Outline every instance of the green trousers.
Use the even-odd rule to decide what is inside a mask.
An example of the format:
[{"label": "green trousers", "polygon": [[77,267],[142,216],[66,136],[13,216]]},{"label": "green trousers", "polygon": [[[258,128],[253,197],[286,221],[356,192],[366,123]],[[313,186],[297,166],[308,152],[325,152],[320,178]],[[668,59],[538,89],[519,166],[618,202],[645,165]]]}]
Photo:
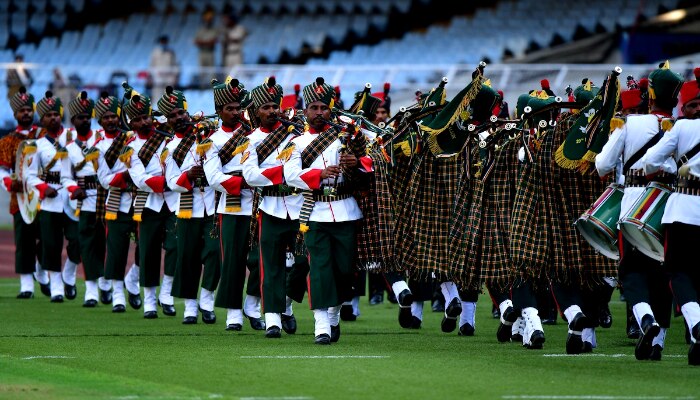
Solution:
[{"label": "green trousers", "polygon": [[169,210],[166,204],[164,203],[159,213],[145,207],[142,214],[142,220],[139,225],[139,236],[138,240],[140,253],[139,255],[140,277],[140,283],[142,287],[152,287],[159,286],[160,280],[161,249],[165,249],[164,270],[164,274],[172,276],[175,274],[175,270],[178,254],[175,226],[176,215]]},{"label": "green trousers", "polygon": [[261,297],[261,287],[259,262],[260,258],[259,248],[258,243],[253,243],[248,253],[247,260],[247,266],[249,273],[246,288],[246,294],[252,296]]},{"label": "green trousers", "polygon": [[260,212],[259,230],[260,272],[260,277],[262,284],[262,307],[265,313],[283,313],[286,308],[286,253],[288,249],[294,250],[296,236],[299,229],[299,220],[282,219]]},{"label": "green trousers", "polygon": [[[131,233],[136,231],[136,222],[133,221],[131,213],[126,213],[118,212],[116,220],[110,220],[106,222],[107,229],[106,238],[106,251],[107,255],[105,263],[105,279],[122,281],[124,280],[128,254],[130,247]],[[135,259],[139,263],[139,254],[137,245]]]},{"label": "green trousers", "polygon": [[80,252],[86,280],[96,280],[100,277],[104,276],[105,263],[106,239],[105,227],[102,221],[98,221],[96,213],[87,211],[80,211],[78,225]]},{"label": "green trousers", "polygon": [[309,291],[309,302],[312,309],[321,309],[336,306],[352,298],[352,290],[353,276],[356,254],[356,220],[346,222],[309,222],[309,230],[305,235],[305,243],[309,253],[310,266]]},{"label": "green trousers", "polygon": [[26,224],[21,215],[20,212],[16,212],[13,216],[15,251],[15,272],[18,274],[27,274],[35,272],[36,259],[41,260],[41,248],[39,240],[39,222],[37,218],[30,224]]},{"label": "green trousers", "polygon": [[[220,218],[220,232],[219,236],[221,263],[221,276],[214,306],[231,309],[242,309],[243,291],[245,284],[247,262],[249,251],[249,232],[251,216],[222,214]],[[250,275],[259,274],[258,267],[254,266],[255,270],[251,271]]]},{"label": "green trousers", "polygon": [[[178,219],[176,223],[178,256],[172,291],[173,296],[186,299],[197,299],[201,278],[201,287],[211,291],[216,290],[220,276],[220,250],[219,241],[215,231],[215,216],[207,216],[203,218]],[[204,272],[202,275],[202,265],[204,265]]]},{"label": "green trousers", "polygon": [[62,260],[61,260],[64,236],[68,243],[66,247],[68,259],[77,264],[81,262],[80,253],[78,229],[78,222],[72,220],[63,212],[58,213],[46,211],[40,211],[38,217],[39,218],[42,252],[42,259],[41,264],[43,269],[55,272],[60,272],[62,267]]}]

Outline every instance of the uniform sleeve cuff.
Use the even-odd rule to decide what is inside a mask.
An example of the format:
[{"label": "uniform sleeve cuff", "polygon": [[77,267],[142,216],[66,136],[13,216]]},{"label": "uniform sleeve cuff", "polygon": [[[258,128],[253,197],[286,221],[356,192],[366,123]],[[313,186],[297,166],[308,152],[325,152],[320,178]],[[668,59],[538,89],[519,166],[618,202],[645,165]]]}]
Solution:
[{"label": "uniform sleeve cuff", "polygon": [[307,185],[310,189],[314,190],[320,188],[321,176],[322,169],[313,169],[301,175],[300,177]]},{"label": "uniform sleeve cuff", "polygon": [[156,193],[160,193],[164,192],[165,182],[165,178],[162,176],[155,176],[157,177],[152,177],[146,180],[145,183],[147,185]]},{"label": "uniform sleeve cuff", "polygon": [[272,182],[273,185],[278,185],[284,183],[283,176],[283,166],[278,166],[276,167],[268,168],[262,171],[262,175]]},{"label": "uniform sleeve cuff", "polygon": [[4,177],[3,179],[3,183],[7,191],[9,192],[11,191],[12,179],[9,177]]},{"label": "uniform sleeve cuff", "polygon": [[234,176],[221,183],[222,187],[226,190],[227,194],[236,195],[240,195],[243,178],[238,176]]},{"label": "uniform sleeve cuff", "polygon": [[193,190],[192,185],[187,176],[187,172],[183,172],[176,182],[176,184],[190,191]]},{"label": "uniform sleeve cuff", "polygon": [[45,193],[46,189],[50,186],[46,183],[41,183],[35,186],[39,191],[39,195],[42,200],[45,198]]},{"label": "uniform sleeve cuff", "polygon": [[127,183],[125,178],[123,172],[119,172],[121,173],[117,173],[109,184],[109,186],[117,188],[124,189],[127,187]]},{"label": "uniform sleeve cuff", "polygon": [[70,193],[72,193],[80,187],[77,185],[71,185],[73,186],[68,186],[67,189]]}]

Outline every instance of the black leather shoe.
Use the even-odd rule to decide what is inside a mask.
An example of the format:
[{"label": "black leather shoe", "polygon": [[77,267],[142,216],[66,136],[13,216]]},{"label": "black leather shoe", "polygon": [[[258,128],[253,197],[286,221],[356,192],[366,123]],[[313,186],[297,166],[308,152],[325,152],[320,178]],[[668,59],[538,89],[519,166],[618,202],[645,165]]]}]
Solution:
[{"label": "black leather shoe", "polygon": [[169,316],[176,316],[176,311],[174,305],[170,305],[161,303],[162,310],[164,315]]},{"label": "black leather shoe", "polygon": [[249,320],[250,325],[253,330],[265,330],[266,328],[264,320],[260,318],[258,318],[246,316]]},{"label": "black leather shoe", "polygon": [[72,285],[64,284],[65,297],[70,300],[76,299],[77,295],[77,289],[75,285]]},{"label": "black leather shoe", "polygon": [[294,315],[289,315],[281,314],[281,318],[282,328],[287,334],[295,334],[295,333],[297,329],[297,323],[296,319]]},{"label": "black leather shoe", "polygon": [[656,361],[660,361],[662,357],[662,353],[663,349],[660,345],[656,344],[654,345],[653,345],[649,356],[649,360]]},{"label": "black leather shoe", "polygon": [[114,313],[124,313],[126,309],[125,305],[119,304],[113,306],[112,311]]},{"label": "black leather shoe", "polygon": [[234,324],[228,324],[225,329],[227,331],[241,331],[242,329],[242,325],[237,323],[232,323]]},{"label": "black leather shoe", "polygon": [[147,319],[154,319],[158,318],[158,315],[156,311],[148,311],[144,312],[144,318]]},{"label": "black leather shoe", "polygon": [[330,341],[333,342],[338,342],[339,339],[341,334],[340,326],[339,324],[337,325],[331,325],[331,330]]},{"label": "black leather shoe", "polygon": [[442,300],[433,300],[431,306],[432,311],[435,312],[443,312],[445,307],[444,306],[444,301]]},{"label": "black leather shoe", "polygon": [[197,320],[198,320],[196,316],[188,316],[183,318],[182,324],[197,324]]},{"label": "black leather shoe", "polygon": [[98,303],[97,300],[93,299],[89,299],[85,301],[84,300],[83,307],[88,308],[92,308],[96,307]]},{"label": "black leather shoe", "polygon": [[60,295],[55,295],[57,296],[52,296],[50,302],[55,303],[60,303],[64,302],[64,296]]},{"label": "black leather shoe", "polygon": [[583,350],[582,330],[590,325],[588,317],[579,311],[569,323],[569,327],[566,344],[566,350],[567,354],[580,354]]},{"label": "black leather shoe", "polygon": [[129,304],[133,309],[137,310],[141,308],[142,304],[142,299],[140,293],[134,294],[131,293],[127,291],[128,295],[128,300]]},{"label": "black leather shoe", "polygon": [[398,295],[399,312],[399,316],[398,316],[400,327],[410,329],[412,325],[411,305],[413,301],[413,295],[410,290],[405,289]]},{"label": "black leather shoe", "polygon": [[101,289],[99,290],[100,294],[100,302],[103,304],[111,304],[113,300],[112,293],[112,289],[108,290],[103,290]]},{"label": "black leather shoe", "polygon": [[383,303],[383,298],[382,294],[375,294],[370,298],[369,303],[371,305],[379,305]]},{"label": "black leather shoe", "polygon": [[474,336],[475,329],[471,324],[467,323],[465,323],[459,327],[458,335],[461,336]]},{"label": "black leather shoe", "polygon": [[48,297],[52,296],[51,295],[50,285],[48,284],[40,284],[40,289],[42,294]]},{"label": "black leather shoe", "polygon": [[608,306],[606,304],[600,311],[599,319],[599,323],[602,328],[609,328],[612,326],[613,320],[611,313]]},{"label": "black leather shoe", "polygon": [[457,325],[457,318],[461,315],[462,309],[461,301],[457,296],[451,300],[446,309],[443,318],[441,322],[441,328],[442,332],[448,333],[452,332],[456,329]]},{"label": "black leather shoe", "polygon": [[25,292],[21,292],[15,297],[18,299],[30,299],[34,297],[34,293],[29,291],[23,291]]},{"label": "black leather shoe", "polygon": [[516,321],[518,316],[513,307],[507,307],[502,316],[502,321],[499,325],[497,332],[497,340],[502,343],[507,342],[511,339],[512,329],[512,324]]},{"label": "black leather shoe", "polygon": [[267,328],[265,335],[266,338],[281,338],[281,331],[279,327],[275,326],[270,326],[272,327]]},{"label": "black leather shoe", "polygon": [[593,347],[591,343],[589,342],[584,341],[582,346],[582,350],[581,353],[592,353],[593,351]]},{"label": "black leather shoe", "polygon": [[315,337],[315,339],[314,343],[320,345],[330,345],[331,343],[331,337],[327,334],[324,333],[319,335]]},{"label": "black leather shoe", "polygon": [[389,302],[393,304],[397,304],[398,302],[397,298],[396,297],[393,292],[393,291],[389,290],[388,293],[387,298]]},{"label": "black leather shoe", "polygon": [[638,360],[648,360],[651,354],[653,338],[660,332],[660,327],[651,314],[647,314],[642,317],[641,330],[642,328],[642,335],[638,340],[635,349],[635,358]]},{"label": "black leather shoe", "polygon": [[526,347],[529,349],[542,349],[545,341],[544,331],[536,330],[531,334],[530,338],[530,342]]},{"label": "black leather shoe", "polygon": [[639,339],[642,333],[635,319],[634,322],[630,323],[627,330],[627,337],[630,339]]},{"label": "black leather shoe", "polygon": [[411,324],[410,329],[421,329],[422,323],[422,321],[418,318],[414,316],[411,316]]},{"label": "black leather shoe", "polygon": [[202,317],[202,321],[206,324],[214,324],[216,321],[216,316],[214,311],[210,311],[204,310],[200,308],[199,310],[200,310]]},{"label": "black leather shoe", "polygon": [[343,321],[356,321],[357,317],[353,312],[353,308],[352,305],[347,305],[343,304],[345,305],[341,305],[340,314],[340,319]]}]

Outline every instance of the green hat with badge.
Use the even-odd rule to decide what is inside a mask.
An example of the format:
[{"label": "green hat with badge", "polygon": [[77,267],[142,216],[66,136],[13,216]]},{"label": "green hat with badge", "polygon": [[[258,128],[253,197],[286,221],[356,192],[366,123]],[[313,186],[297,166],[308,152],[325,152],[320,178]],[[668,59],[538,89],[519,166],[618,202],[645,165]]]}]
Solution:
[{"label": "green hat with badge", "polygon": [[274,103],[280,105],[283,97],[283,89],[276,81],[275,77],[271,76],[262,84],[252,89],[250,93],[251,100],[254,107],[256,109],[267,103]]}]

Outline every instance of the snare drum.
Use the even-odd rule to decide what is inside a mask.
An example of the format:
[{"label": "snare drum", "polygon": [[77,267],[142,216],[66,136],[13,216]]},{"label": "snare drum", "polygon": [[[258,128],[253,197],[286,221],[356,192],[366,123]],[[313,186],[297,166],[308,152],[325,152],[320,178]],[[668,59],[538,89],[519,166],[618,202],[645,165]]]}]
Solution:
[{"label": "snare drum", "polygon": [[617,245],[618,235],[617,224],[619,220],[621,211],[621,203],[624,193],[622,185],[615,183],[609,185],[600,197],[591,206],[575,223],[577,229],[590,245],[606,257],[617,260],[619,259],[619,250]]},{"label": "snare drum", "polygon": [[624,237],[634,246],[644,254],[658,261],[664,261],[664,230],[661,222],[664,212],[666,203],[668,199],[673,192],[673,188],[669,185],[658,182],[650,182],[643,193],[635,202],[628,213],[620,221],[620,229]]}]

